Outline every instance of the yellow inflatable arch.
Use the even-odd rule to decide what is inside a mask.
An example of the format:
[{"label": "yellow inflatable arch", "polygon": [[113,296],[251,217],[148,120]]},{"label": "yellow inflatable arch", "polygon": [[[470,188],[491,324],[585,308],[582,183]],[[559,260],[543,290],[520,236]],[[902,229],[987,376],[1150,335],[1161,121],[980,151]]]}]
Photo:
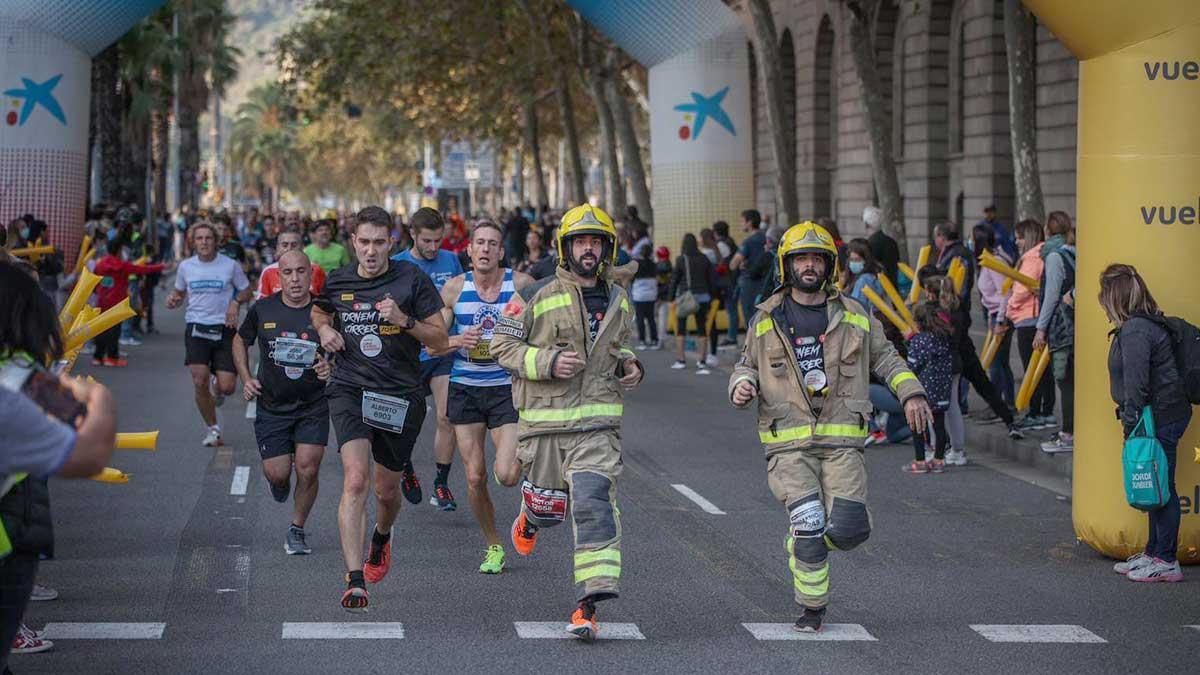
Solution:
[{"label": "yellow inflatable arch", "polygon": [[[1123,558],[1143,548],[1147,538],[1146,516],[1125,504],[1120,464],[1121,432],[1113,411],[1106,366],[1109,327],[1097,301],[1099,272],[1111,262],[1135,264],[1166,312],[1200,323],[1200,1],[1188,0],[1024,0],[1026,4],[1079,59],[1078,234],[1079,239],[1076,368],[1076,449],[1074,454],[1073,521],[1077,536],[1102,554]],[[1176,481],[1183,511],[1179,552],[1180,562],[1200,564],[1200,465],[1192,461],[1200,435],[1200,421],[1196,421],[1180,445]]]}]

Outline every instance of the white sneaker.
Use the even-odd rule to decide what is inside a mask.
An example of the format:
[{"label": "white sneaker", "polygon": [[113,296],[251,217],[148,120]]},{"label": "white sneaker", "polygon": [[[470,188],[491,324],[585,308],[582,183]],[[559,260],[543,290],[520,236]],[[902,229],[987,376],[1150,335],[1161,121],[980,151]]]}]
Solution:
[{"label": "white sneaker", "polygon": [[710,370],[705,366],[704,362],[699,362],[697,365],[696,375],[710,375]]},{"label": "white sneaker", "polygon": [[636,351],[645,351],[648,349],[648,345],[645,343],[640,343],[635,347]]},{"label": "white sneaker", "polygon": [[927,448],[925,451],[925,460],[927,463],[932,462],[935,457],[935,451]]},{"label": "white sneaker", "polygon": [[672,364],[671,368],[677,370],[681,369],[685,369],[687,366],[686,362],[681,360],[677,360]]},{"label": "white sneaker", "polygon": [[1143,551],[1128,557],[1125,561],[1116,563],[1113,567],[1114,572],[1124,575],[1128,574],[1132,570],[1140,568],[1150,564],[1153,560],[1150,556],[1147,556]]},{"label": "white sneaker", "polygon": [[45,652],[53,648],[54,644],[52,641],[40,637],[39,634],[31,630],[26,624],[21,623],[18,631],[14,638],[11,648],[11,653],[16,654],[25,654]]},{"label": "white sneaker", "polygon": [[716,367],[720,365],[720,361],[715,355],[709,354],[706,358],[704,362],[706,366],[712,367]]},{"label": "white sneaker", "polygon": [[1175,582],[1184,581],[1181,567],[1177,561],[1169,563],[1153,557],[1148,564],[1131,570],[1126,576],[1130,581],[1147,583],[1160,582]]},{"label": "white sneaker", "polygon": [[960,449],[949,449],[945,455],[945,461],[947,465],[963,466],[967,465],[968,461],[964,451]]},{"label": "white sneaker", "polygon": [[201,444],[208,447],[215,447],[222,444],[221,432],[219,426],[213,426],[208,429],[207,434]]},{"label": "white sneaker", "polygon": [[56,589],[40,584],[34,584],[31,594],[31,601],[51,601],[56,599],[60,596]]}]

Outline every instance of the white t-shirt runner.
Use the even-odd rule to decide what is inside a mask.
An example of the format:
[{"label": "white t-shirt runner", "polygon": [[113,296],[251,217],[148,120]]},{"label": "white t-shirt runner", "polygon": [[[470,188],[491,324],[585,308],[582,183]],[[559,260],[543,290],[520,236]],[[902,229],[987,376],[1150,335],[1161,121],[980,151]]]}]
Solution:
[{"label": "white t-shirt runner", "polygon": [[183,260],[178,267],[175,282],[175,290],[187,292],[186,322],[207,325],[220,325],[225,323],[226,311],[235,294],[247,288],[250,283],[238,262],[219,254],[212,261],[204,262],[195,256]]}]

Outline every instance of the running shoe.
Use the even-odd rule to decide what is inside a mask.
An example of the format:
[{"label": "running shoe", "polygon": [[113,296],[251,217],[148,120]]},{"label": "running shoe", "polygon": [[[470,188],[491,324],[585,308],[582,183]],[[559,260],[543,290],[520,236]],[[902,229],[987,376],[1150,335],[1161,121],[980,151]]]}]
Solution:
[{"label": "running shoe", "polygon": [[937,474],[944,473],[946,468],[946,461],[935,459],[928,464],[928,472]]},{"label": "running shoe", "polygon": [[1009,439],[1020,440],[1025,438],[1025,432],[1015,424],[1011,424],[1007,427]]},{"label": "running shoe", "polygon": [[523,510],[522,510],[514,521],[511,528],[511,537],[513,546],[517,553],[523,556],[528,556],[533,552],[536,542],[537,527],[529,523]]},{"label": "running shoe", "polygon": [[1035,418],[1036,424],[1036,430],[1050,429],[1058,426],[1058,421],[1055,415],[1046,415],[1048,416],[1037,417]]},{"label": "running shoe", "polygon": [[705,365],[711,367],[716,367],[720,365],[718,357],[712,354],[710,354],[705,358],[704,363]]},{"label": "running shoe", "polygon": [[599,630],[595,617],[595,604],[588,601],[582,601],[572,616],[571,621],[567,628],[569,634],[586,642],[592,642],[597,638]]},{"label": "running shoe", "polygon": [[202,445],[208,447],[214,447],[223,445],[223,443],[219,426],[214,425],[214,426],[209,427],[207,434],[202,442]]},{"label": "running shoe", "polygon": [[429,503],[438,510],[443,511],[456,511],[457,505],[453,495],[445,483],[434,483],[434,493],[430,498]]},{"label": "running shoe", "polygon": [[1146,583],[1163,582],[1178,582],[1183,581],[1183,576],[1179,561],[1169,563],[1157,558],[1152,558],[1149,563],[1130,570],[1126,576],[1130,581]]},{"label": "running shoe", "polygon": [[501,544],[489,545],[485,552],[485,558],[479,568],[479,572],[485,574],[500,574],[505,565],[505,552]]},{"label": "running shoe", "polygon": [[706,365],[704,361],[698,361],[696,368],[697,368],[696,373],[698,375],[709,375],[710,371]]},{"label": "running shoe", "polygon": [[639,342],[637,346],[635,347],[636,351],[646,351],[648,348],[648,344],[644,342]]},{"label": "running shoe", "polygon": [[128,363],[127,360],[119,358],[105,358],[103,361],[103,367],[116,367],[118,368],[127,367]]},{"label": "running shoe", "polygon": [[1060,432],[1057,433],[1049,440],[1040,444],[1041,450],[1047,454],[1056,454],[1069,452],[1073,452],[1073,436]]},{"label": "running shoe", "polygon": [[410,465],[403,473],[401,484],[402,493],[406,500],[412,504],[417,505],[423,501],[423,495],[421,486],[418,478]]},{"label": "running shoe", "polygon": [[31,594],[31,601],[51,601],[56,599],[59,597],[59,593],[53,588],[39,584],[34,584]]},{"label": "running shoe", "polygon": [[44,652],[53,648],[54,644],[52,641],[41,637],[22,622],[13,640],[11,651],[12,654],[27,654]]},{"label": "running shoe", "polygon": [[814,609],[806,607],[801,615],[796,621],[793,627],[794,632],[811,633],[819,632],[821,629],[826,608]]},{"label": "running shoe", "polygon": [[929,464],[931,462],[922,461],[914,461],[902,466],[902,470],[907,473],[916,474],[925,474],[930,472]]},{"label": "running shoe", "polygon": [[346,579],[348,586],[342,597],[341,602],[342,607],[347,611],[353,613],[365,613],[368,611],[369,599],[369,594],[365,587],[359,585],[353,581],[347,572]]},{"label": "running shoe", "polygon": [[876,445],[886,444],[887,440],[886,434],[882,431],[876,430],[877,431],[870,432],[864,442],[864,447],[870,447]]},{"label": "running shoe", "polygon": [[273,499],[278,503],[284,503],[288,500],[291,491],[290,480],[290,472],[283,486],[269,481],[268,482]]},{"label": "running shoe", "polygon": [[310,554],[312,551],[306,542],[306,535],[304,530],[294,525],[290,525],[285,540],[285,552],[289,555],[303,555]]},{"label": "running shoe", "polygon": [[683,369],[687,367],[686,361],[681,360],[677,360],[672,364],[671,368],[676,370]]},{"label": "running shoe", "polygon": [[143,344],[142,341],[135,337],[129,337],[125,338],[119,338],[119,344],[122,346],[140,346]]},{"label": "running shoe", "polygon": [[945,462],[947,465],[960,466],[964,466],[969,463],[964,450],[958,449],[949,449],[945,455]]},{"label": "running shoe", "polygon": [[[391,560],[391,534],[388,539],[381,547],[376,542],[373,535],[369,553],[364,563],[363,574],[366,581],[370,583],[379,583],[389,573]],[[373,527],[372,535],[376,532]]]},{"label": "running shoe", "polygon": [[1143,551],[1128,557],[1125,561],[1116,563],[1113,568],[1114,572],[1119,574],[1126,575],[1132,571],[1148,565],[1153,562],[1153,558],[1146,555]]},{"label": "running shoe", "polygon": [[104,359],[98,359],[94,358],[93,357],[92,362],[93,367],[103,367],[104,363]]}]

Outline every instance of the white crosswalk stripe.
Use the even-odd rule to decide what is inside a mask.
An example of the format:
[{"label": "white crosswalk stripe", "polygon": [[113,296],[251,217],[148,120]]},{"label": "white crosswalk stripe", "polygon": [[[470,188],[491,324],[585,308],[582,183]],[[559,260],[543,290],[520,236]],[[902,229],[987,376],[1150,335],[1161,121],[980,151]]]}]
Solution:
[{"label": "white crosswalk stripe", "polygon": [[803,633],[795,631],[791,623],[743,623],[742,626],[758,640],[763,641],[795,640],[802,641],[878,641],[861,624],[824,624],[819,632],[811,632]]},{"label": "white crosswalk stripe", "polygon": [[991,642],[1022,643],[1107,643],[1104,639],[1081,626],[1056,624],[1044,625],[986,625],[976,624],[969,627]]},{"label": "white crosswalk stripe", "polygon": [[[566,630],[567,622],[520,622],[513,622],[519,638],[525,639],[575,639]],[[644,640],[645,638],[635,623],[620,623],[604,622],[599,625],[598,640]]]},{"label": "white crosswalk stripe", "polygon": [[282,626],[282,639],[403,639],[405,635],[403,624],[398,622],[284,622]]},{"label": "white crosswalk stripe", "polygon": [[43,632],[46,638],[56,640],[82,639],[87,640],[157,640],[162,638],[166,623],[130,623],[108,622],[76,623],[64,622],[62,623],[47,623]]},{"label": "white crosswalk stripe", "polygon": [[234,474],[231,482],[230,495],[245,495],[247,490],[250,466],[236,466]]}]

